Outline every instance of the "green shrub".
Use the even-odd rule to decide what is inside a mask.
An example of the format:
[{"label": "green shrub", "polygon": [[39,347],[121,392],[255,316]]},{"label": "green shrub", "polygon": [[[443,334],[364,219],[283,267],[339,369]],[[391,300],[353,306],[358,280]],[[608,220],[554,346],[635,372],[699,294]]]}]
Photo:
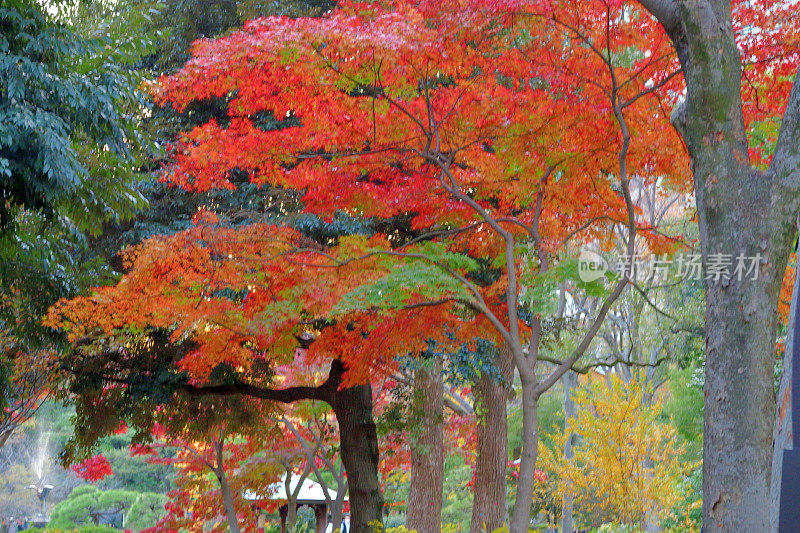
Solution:
[{"label": "green shrub", "polygon": [[124,525],[124,529],[136,532],[146,529],[155,525],[160,519],[166,515],[165,505],[168,500],[165,495],[157,493],[148,492],[139,495],[125,516]]}]

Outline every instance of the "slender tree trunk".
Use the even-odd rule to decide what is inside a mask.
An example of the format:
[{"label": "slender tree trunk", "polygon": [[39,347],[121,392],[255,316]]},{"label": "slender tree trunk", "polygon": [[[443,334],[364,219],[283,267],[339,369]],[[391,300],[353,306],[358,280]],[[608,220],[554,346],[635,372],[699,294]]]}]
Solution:
[{"label": "slender tree trunk", "polygon": [[297,521],[297,505],[296,500],[291,499],[287,503],[287,510],[286,521],[287,531],[294,532]]},{"label": "slender tree trunk", "polygon": [[[344,477],[344,472],[343,465],[340,466],[338,474],[330,465],[329,468],[330,473],[332,474],[336,483],[336,499],[331,499],[328,491],[325,492],[326,503],[331,517],[330,521],[333,531],[340,528],[343,517],[343,509],[344,499],[347,490],[346,485],[346,480]],[[315,469],[318,479],[323,486],[326,486],[321,480],[321,474]]]},{"label": "slender tree trunk", "polygon": [[331,509],[331,517],[332,531],[336,531],[336,530],[341,528],[343,517],[344,491],[340,491],[342,492],[337,493],[337,498],[332,502]]},{"label": "slender tree trunk", "polygon": [[8,431],[0,432],[0,450],[2,449],[6,442],[13,432],[12,428],[7,430]]},{"label": "slender tree trunk", "polygon": [[236,510],[235,509],[233,495],[228,482],[224,467],[224,440],[222,439],[214,442],[216,457],[216,466],[214,472],[218,479],[223,499],[224,509],[226,517],[229,527],[230,533],[238,533],[240,532]]},{"label": "slender tree trunk", "polygon": [[336,482],[336,486],[337,494],[336,498],[330,501],[330,507],[332,530],[333,531],[340,529],[343,519],[343,513],[344,499],[347,493],[347,482],[343,465],[340,465],[338,473],[331,468],[331,472],[333,475]]},{"label": "slender tree trunk", "polygon": [[223,470],[219,478],[225,511],[229,527],[231,533],[238,533],[240,531],[232,493],[225,474]]},{"label": "slender tree trunk", "polygon": [[504,346],[498,350],[495,359],[500,374],[501,380],[489,373],[482,373],[473,390],[476,396],[478,422],[477,429],[477,450],[472,517],[470,528],[470,533],[490,532],[501,527],[507,519],[507,467],[508,461],[507,438],[507,404],[510,384],[513,377],[513,364],[507,348]]},{"label": "slender tree trunk", "polygon": [[[773,441],[774,441],[770,498],[770,531],[778,532],[778,522],[780,506],[780,493],[782,477],[783,450],[792,448],[792,427],[793,407],[791,403],[791,383],[793,363],[793,353],[792,349],[794,336],[798,333],[794,330],[795,317],[798,312],[793,295],[792,305],[789,318],[789,329],[787,334],[786,345],[778,394]],[[797,295],[800,290],[800,275],[796,275],[793,294]]]},{"label": "slender tree trunk", "polygon": [[[576,387],[578,382],[576,373],[572,371],[568,371],[563,375],[562,380],[564,388],[564,398],[563,407],[566,432],[569,420],[575,415],[576,411],[575,403],[572,397],[572,391]],[[562,510],[561,533],[573,533],[574,529],[573,508],[573,504],[574,496],[570,484],[565,485],[562,501]],[[565,435],[564,452],[564,457],[565,461],[571,461],[574,456],[574,434],[570,433]]]},{"label": "slender tree trunk", "polygon": [[303,473],[299,475],[295,488],[291,489],[293,474],[291,465],[285,464],[284,490],[287,497],[287,508],[286,523],[289,531],[294,531],[297,522],[298,500],[299,494],[305,481],[309,475],[312,467],[313,455],[307,458],[307,464]]},{"label": "slender tree trunk", "polygon": [[[287,497],[285,523],[288,531],[293,532],[296,524],[297,516],[297,510],[296,495],[292,491],[291,483],[293,471],[291,467],[288,463],[283,464],[285,468],[284,487],[284,491]],[[297,492],[302,487],[305,476],[303,476],[296,488]]]},{"label": "slender tree trunk", "polygon": [[524,533],[528,531],[530,523],[530,513],[531,501],[525,501],[521,499],[530,500],[535,487],[535,471],[538,454],[538,407],[539,395],[536,388],[536,384],[529,381],[522,384],[523,446],[520,459],[520,469],[517,484],[517,497],[511,522],[510,532],[515,533]]},{"label": "slender tree trunk", "polygon": [[441,515],[443,500],[444,461],[443,412],[443,393],[441,367],[441,360],[435,357],[428,360],[416,370],[414,380],[414,394],[413,407],[414,417],[418,422],[412,430],[413,435],[410,439],[410,458],[411,464],[410,487],[406,520],[407,527],[420,533],[433,533],[441,531]]},{"label": "slender tree trunk", "polygon": [[372,533],[376,524],[382,526],[383,499],[378,479],[378,470],[379,452],[376,428],[372,413],[372,393],[370,384],[333,391],[326,400],[331,406],[337,419],[341,441],[341,457],[348,476],[348,489],[351,512],[350,527],[351,533]]}]

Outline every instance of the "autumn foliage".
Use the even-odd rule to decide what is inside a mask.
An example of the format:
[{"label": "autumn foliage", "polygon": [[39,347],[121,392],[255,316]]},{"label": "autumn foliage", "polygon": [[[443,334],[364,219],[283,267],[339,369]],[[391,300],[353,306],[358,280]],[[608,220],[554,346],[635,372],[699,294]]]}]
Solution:
[{"label": "autumn foliage", "polygon": [[[678,444],[675,428],[667,422],[660,421],[661,401],[656,399],[648,403],[646,386],[635,380],[625,384],[615,373],[607,381],[599,377],[591,380],[572,394],[578,408],[576,416],[568,420],[564,432],[557,432],[552,446],[540,445],[543,466],[556,474],[556,494],[568,490],[574,494],[576,506],[587,515],[603,519],[616,521],[634,527],[642,527],[649,521],[658,521],[669,513],[681,496],[677,483],[688,466],[682,463],[680,458],[683,451]],[[574,459],[566,460],[563,455],[565,435],[575,435]]]},{"label": "autumn foliage", "polygon": [[[281,372],[282,366],[295,362],[297,337],[324,325],[324,333],[310,347],[306,356],[312,364],[340,358],[348,364],[350,383],[364,380],[371,368],[390,366],[396,354],[414,350],[409,328],[404,337],[397,336],[396,324],[382,320],[376,313],[356,313],[357,294],[348,302],[339,301],[345,295],[387,273],[393,259],[381,253],[389,246],[383,237],[343,236],[335,247],[324,249],[289,227],[255,224],[240,229],[201,225],[171,236],[155,238],[128,252],[128,273],[117,286],[100,288],[93,295],[58,304],[51,310],[50,319],[67,327],[71,340],[123,331],[132,336],[150,327],[169,330],[174,341],[189,337],[198,346],[179,361],[177,367],[202,384],[214,368],[223,363],[254,379],[259,373],[259,361]],[[445,324],[448,315],[422,307],[405,311],[405,327],[420,329],[417,339],[421,351],[426,339],[437,334],[429,329],[432,324]],[[397,296],[399,306],[425,301],[425,295],[410,289]],[[443,296],[460,296],[463,292],[452,286],[435,289]],[[273,382],[291,385],[285,375],[269,377]],[[336,323],[315,322],[326,319],[337,319]],[[313,382],[325,376],[309,376]]]},{"label": "autumn foliage", "polygon": [[104,477],[114,474],[109,461],[102,455],[96,455],[79,463],[72,465],[71,470],[80,478],[92,483],[102,480]]},{"label": "autumn foliage", "polygon": [[[229,115],[225,124],[212,120],[185,133],[174,146],[174,162],[164,179],[193,190],[236,187],[231,177],[242,172],[257,183],[303,190],[305,210],[329,216],[339,210],[367,217],[389,218],[409,214],[414,230],[478,224],[457,234],[459,248],[481,253],[500,243],[472,206],[452,193],[453,187],[467,194],[494,217],[511,217],[527,225],[533,222],[536,194],[543,191],[545,205],[537,223],[549,247],[557,248],[569,233],[595,219],[624,220],[622,199],[610,187],[621,141],[608,96],[613,89],[628,106],[624,111],[633,136],[627,162],[630,174],[665,177],[682,188],[686,182],[686,154],[674,132],[650,127],[655,119],[668,124],[667,113],[681,84],[666,36],[653,40],[646,35],[661,32],[648,16],[621,17],[621,6],[596,2],[582,3],[581,9],[538,3],[396,3],[390,5],[346,4],[323,19],[260,18],[226,38],[196,43],[192,58],[180,72],[161,81],[155,99],[183,111],[192,100],[223,100]],[[594,42],[601,49],[641,49],[616,69],[613,81],[601,58],[586,42]],[[614,26],[611,34],[591,22],[605,18]],[[445,164],[452,175],[443,182],[440,165]],[[574,44],[564,51],[564,35]]]},{"label": "autumn foliage", "polygon": [[[104,351],[113,343],[123,360],[136,356],[132,341],[147,343],[153,331],[167,331],[170,342],[190,346],[173,364],[192,388],[229,380],[261,387],[319,386],[327,376],[317,371],[336,359],[346,366],[343,388],[386,377],[398,368],[398,356],[420,354],[434,340],[446,351],[479,337],[500,343],[514,337],[518,369],[523,345],[541,324],[543,287],[558,276],[544,273],[550,264],[568,263],[571,245],[591,241],[609,247],[621,225],[645,240],[654,254],[669,249],[676,240],[639,220],[627,188],[631,176],[686,194],[691,190],[686,149],[669,120],[684,90],[678,59],[662,27],[638,5],[617,1],[398,1],[381,3],[345,2],[322,18],[259,18],[223,38],[195,42],[189,63],[151,87],[156,103],[187,114],[197,101],[215,102],[225,115],[205,121],[176,138],[161,179],[186,190],[233,189],[246,179],[270,191],[296,191],[301,210],[329,221],[342,214],[373,223],[374,235],[345,234],[323,241],[298,229],[296,213],[281,211],[281,219],[236,226],[210,208],[197,213],[193,228],[154,238],[125,251],[125,273],[119,283],[52,307],[47,322],[66,330],[71,341]],[[788,76],[796,66],[795,17],[757,2],[740,2],[733,12],[746,66],[744,96],[747,127],[759,125],[762,138],[752,146],[750,158],[767,164],[776,132],[768,123],[786,104]],[[577,400],[609,412],[595,423],[616,423],[636,415],[624,458],[613,454],[587,432],[582,467],[564,465],[559,476],[585,486],[584,466],[608,483],[596,489],[606,508],[621,497],[610,484],[617,483],[632,494],[642,486],[645,501],[631,495],[631,507],[614,508],[628,523],[641,522],[642,509],[669,504],[652,498],[675,478],[673,448],[653,460],[667,467],[655,474],[628,460],[641,450],[669,439],[654,423],[653,411],[637,403],[637,392],[614,385],[628,409],[622,417],[598,387]],[[174,435],[188,451],[180,457],[188,480],[170,517],[183,527],[188,494],[213,491],[199,475],[207,450],[185,435]],[[314,339],[305,351],[297,351],[298,339]],[[517,314],[519,304],[528,307],[528,319]],[[298,364],[316,371],[297,372]],[[633,468],[638,475],[617,475]]]}]

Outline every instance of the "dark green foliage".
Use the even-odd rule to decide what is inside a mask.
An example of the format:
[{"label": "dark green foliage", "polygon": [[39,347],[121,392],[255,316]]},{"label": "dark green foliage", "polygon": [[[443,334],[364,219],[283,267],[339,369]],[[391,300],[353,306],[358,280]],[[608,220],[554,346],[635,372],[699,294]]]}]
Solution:
[{"label": "dark green foliage", "polygon": [[[184,356],[191,345],[170,344],[167,332],[155,331],[147,335],[131,339],[126,350],[106,347],[102,342],[86,351],[77,349],[64,356],[63,365],[69,376],[68,390],[74,397],[73,402],[76,412],[74,419],[74,435],[63,447],[61,461],[65,465],[91,457],[96,445],[101,438],[114,434],[124,421],[137,430],[132,442],[147,442],[150,438],[150,431],[154,423],[153,414],[156,408],[169,403],[179,388],[188,382],[188,376],[175,370],[174,362]],[[111,380],[126,382],[127,386],[106,389],[105,385]]]},{"label": "dark green foliage", "polygon": [[477,339],[474,344],[465,342],[457,351],[447,354],[448,368],[447,381],[455,385],[462,386],[474,382],[484,373],[488,373],[499,382],[502,378],[495,362],[497,347],[487,339]]},{"label": "dark green foliage", "polygon": [[160,72],[169,72],[180,67],[188,60],[191,43],[198,39],[215,37],[241,25],[246,21],[255,18],[273,15],[299,16],[304,15],[317,16],[332,8],[336,3],[330,0],[238,0],[165,0],[165,8],[154,22],[155,29],[161,30],[162,37],[157,50],[144,62],[147,67]]},{"label": "dark green foliage", "polygon": [[[114,489],[132,490],[141,493],[165,493],[173,488],[174,469],[170,465],[161,463],[149,464],[145,456],[131,456],[130,448],[132,432],[119,435],[113,435],[101,441],[96,450],[110,462],[114,474],[97,483],[98,488],[103,490]],[[162,455],[169,454],[166,450]]]},{"label": "dark green foliage", "polygon": [[126,218],[142,200],[131,184],[131,171],[138,140],[133,113],[145,103],[136,86],[139,77],[116,56],[108,53],[103,38],[83,38],[64,25],[50,21],[37,2],[17,0],[4,3],[0,10],[0,74],[5,82],[0,89],[0,228],[6,232],[14,228],[20,211],[39,213],[47,219],[73,226],[75,230],[98,232],[103,220]]},{"label": "dark green foliage", "polygon": [[669,395],[664,405],[663,414],[675,425],[682,443],[686,448],[686,458],[695,461],[701,459],[702,452],[703,419],[704,399],[703,390],[696,377],[700,374],[697,369],[691,367],[684,369],[672,369],[669,373]]},{"label": "dark green foliage", "polygon": [[[30,349],[53,344],[48,332],[39,326],[42,313],[59,298],[75,294],[88,285],[105,281],[112,273],[86,251],[86,236],[99,234],[104,222],[125,220],[146,203],[135,187],[141,145],[136,120],[146,109],[146,100],[138,88],[140,77],[132,67],[133,58],[147,48],[146,38],[99,27],[79,29],[45,11],[42,3],[31,0],[9,0],[0,4],[0,189],[0,288],[6,296],[0,302],[0,324],[6,333],[14,335],[19,345],[13,348]],[[69,8],[69,2],[50,2],[50,9]],[[130,25],[139,19],[134,13]],[[1,403],[7,394],[0,394]]]},{"label": "dark green foliage", "polygon": [[154,23],[162,32],[162,38],[155,53],[146,59],[146,65],[156,71],[170,71],[183,65],[189,57],[190,44],[196,39],[213,37],[242,24],[242,20],[238,13],[236,0],[168,0],[163,11]]}]

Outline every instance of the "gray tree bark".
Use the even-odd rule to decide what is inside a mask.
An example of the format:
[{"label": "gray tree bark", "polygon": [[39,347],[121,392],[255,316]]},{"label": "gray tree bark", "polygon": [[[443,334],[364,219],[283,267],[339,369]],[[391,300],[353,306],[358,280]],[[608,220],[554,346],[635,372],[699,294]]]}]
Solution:
[{"label": "gray tree bark", "polygon": [[343,515],[344,499],[347,493],[347,481],[344,474],[344,466],[342,463],[337,471],[329,461],[329,470],[333,476],[336,483],[336,499],[331,499],[325,483],[316,466],[314,467],[317,474],[318,482],[322,485],[329,511],[330,510],[332,530],[341,529],[341,525],[343,520]]},{"label": "gray tree bark", "polygon": [[528,531],[530,523],[530,500],[535,488],[535,468],[538,456],[538,403],[540,394],[535,385],[530,383],[522,383],[522,411],[523,443],[520,460],[520,472],[517,484],[517,497],[511,521],[511,531],[518,533]]},{"label": "gray tree bark", "polygon": [[345,481],[342,483],[338,484],[337,498],[332,502],[331,509],[331,522],[333,531],[340,530],[342,525],[343,517],[344,498],[347,491],[347,482]]},{"label": "gray tree bark", "polygon": [[287,497],[287,504],[286,525],[288,531],[294,531],[297,521],[297,515],[298,509],[297,500],[303,485],[309,474],[314,457],[308,457],[305,469],[299,478],[293,491],[291,485],[293,470],[290,464],[285,465],[284,490]]},{"label": "gray tree bark", "polygon": [[796,84],[784,119],[772,164],[765,174],[750,166],[741,97],[741,61],[732,29],[730,0],[639,0],[663,25],[676,48],[687,86],[686,104],[672,116],[686,143],[691,158],[699,219],[700,238],[704,267],[713,254],[760,257],[758,278],[722,282],[706,280],[706,363],[704,436],[703,531],[767,531],[769,526],[769,482],[771,462],[774,405],[773,380],[777,298],[791,246],[794,217],[798,207],[800,172],[800,129],[798,122],[800,95]]},{"label": "gray tree bark", "polygon": [[297,506],[296,502],[287,503],[287,512],[286,523],[287,531],[294,532],[297,521]]}]

